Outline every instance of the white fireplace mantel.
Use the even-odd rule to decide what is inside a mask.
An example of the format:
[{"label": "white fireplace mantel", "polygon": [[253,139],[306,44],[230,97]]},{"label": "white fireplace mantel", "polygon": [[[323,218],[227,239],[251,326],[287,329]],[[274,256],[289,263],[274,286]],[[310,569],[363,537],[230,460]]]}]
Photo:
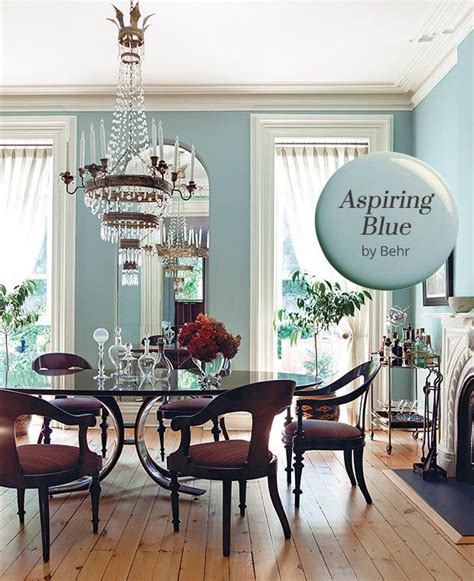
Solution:
[{"label": "white fireplace mantel", "polygon": [[438,460],[440,465],[447,470],[450,476],[455,476],[456,464],[458,406],[462,388],[469,377],[474,377],[474,313],[452,315],[446,314],[440,317],[442,326],[442,353],[441,370],[443,377],[439,455]]}]

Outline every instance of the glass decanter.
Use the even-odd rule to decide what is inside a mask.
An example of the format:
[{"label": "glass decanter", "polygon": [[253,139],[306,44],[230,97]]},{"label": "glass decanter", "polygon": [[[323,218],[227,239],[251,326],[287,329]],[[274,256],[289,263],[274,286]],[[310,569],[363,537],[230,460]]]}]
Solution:
[{"label": "glass decanter", "polygon": [[110,346],[108,352],[109,358],[111,362],[115,369],[114,376],[118,376],[122,373],[123,369],[123,358],[126,352],[125,346],[123,345],[122,338],[122,332],[120,327],[115,327],[115,333],[114,344]]},{"label": "glass decanter", "polygon": [[121,376],[124,380],[131,381],[136,379],[135,371],[134,367],[137,360],[133,355],[132,351],[133,345],[130,341],[125,344],[125,353],[121,360],[126,364],[124,368]]},{"label": "glass decanter", "polygon": [[164,352],[165,341],[163,337],[160,336],[157,340],[158,353],[156,359],[154,371],[154,377],[159,381],[168,381],[173,367],[171,362],[166,356]]},{"label": "glass decanter", "polygon": [[152,379],[156,363],[155,359],[149,350],[150,342],[148,336],[144,342],[144,353],[139,357],[138,362],[138,366],[142,379]]}]

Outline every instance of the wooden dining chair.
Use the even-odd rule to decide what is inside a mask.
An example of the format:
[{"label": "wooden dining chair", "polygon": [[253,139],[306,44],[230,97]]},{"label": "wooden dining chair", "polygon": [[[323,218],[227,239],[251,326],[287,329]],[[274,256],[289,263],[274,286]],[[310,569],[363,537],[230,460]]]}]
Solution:
[{"label": "wooden dining chair", "polygon": [[[49,353],[41,355],[34,360],[32,364],[33,370],[40,375],[51,376],[61,376],[74,374],[84,370],[91,369],[91,367],[87,360],[76,354],[56,352],[58,353]],[[52,403],[59,408],[72,414],[77,414],[90,413],[96,416],[101,416],[100,430],[101,430],[102,457],[105,459],[107,448],[108,411],[99,401],[91,397],[74,397],[56,396]],[[38,440],[38,444],[43,443],[50,444],[52,430],[50,427],[51,418],[44,417],[43,423]]]},{"label": "wooden dining chair", "polygon": [[[194,415],[207,406],[212,398],[211,395],[206,397],[193,397],[184,399],[174,400],[166,398],[157,411],[157,421],[158,425],[157,430],[159,436],[160,450],[160,457],[163,462],[165,458],[165,437],[166,427],[163,420],[172,420],[173,418],[181,416]],[[222,432],[224,439],[228,440],[229,436],[226,428],[224,416],[211,418],[212,424],[211,432],[215,441],[219,441],[220,435]],[[189,357],[180,364],[179,369],[193,369],[198,371],[191,357]]]},{"label": "wooden dining chair", "polygon": [[[177,417],[172,420],[171,427],[174,431],[181,430],[181,441],[178,450],[167,457],[167,466],[170,472],[173,522],[175,532],[179,531],[179,483],[177,475],[223,481],[223,555],[230,556],[230,523],[232,482],[239,482],[240,499],[239,504],[241,517],[245,515],[246,501],[246,484],[248,480],[267,477],[270,496],[282,526],[285,538],[290,538],[291,534],[289,524],[280,499],[277,486],[277,458],[268,448],[269,436],[274,417],[290,405],[296,385],[294,381],[277,380],[252,384],[231,390],[216,397],[203,409],[193,416]],[[233,412],[249,412],[252,417],[252,429],[250,441],[236,439],[191,445],[191,427],[201,425],[215,417]]]},{"label": "wooden dining chair", "polygon": [[[290,422],[285,426],[282,439],[287,453],[287,483],[291,484],[291,467],[292,453],[294,453],[295,487],[293,491],[295,495],[295,507],[298,508],[300,504],[302,471],[304,453],[309,450],[340,450],[344,452],[344,464],[352,486],[358,485],[368,505],[372,501],[365,482],[363,470],[363,454],[365,443],[365,421],[367,398],[369,390],[380,368],[380,361],[369,361],[356,367],[334,382],[318,389],[310,390],[305,390],[296,402],[297,420]],[[304,398],[316,395],[322,398],[317,400],[332,406],[340,405],[352,402],[360,398],[358,420],[355,426],[343,422],[313,419],[305,419],[303,413],[303,406],[310,404],[313,400]],[[362,378],[362,384],[358,386],[350,386],[348,392],[342,395],[334,397],[327,396]],[[355,477],[354,475],[353,460],[355,467]]]},{"label": "wooden dining chair", "polygon": [[[49,402],[37,397],[5,389],[0,389],[0,486],[17,489],[18,512],[20,524],[24,523],[25,489],[38,489],[42,540],[43,559],[46,563],[49,559],[50,547],[49,522],[49,496],[48,491],[50,487],[75,481],[84,476],[90,475],[92,479],[89,490],[91,499],[93,532],[98,532],[100,486],[98,478],[102,463],[101,457],[90,450],[87,444],[87,429],[97,422],[92,414],[72,415]],[[32,414],[50,418],[66,425],[79,427],[78,441],[80,446],[60,445],[47,446],[34,444],[17,445],[15,435],[15,422],[18,416]]]}]

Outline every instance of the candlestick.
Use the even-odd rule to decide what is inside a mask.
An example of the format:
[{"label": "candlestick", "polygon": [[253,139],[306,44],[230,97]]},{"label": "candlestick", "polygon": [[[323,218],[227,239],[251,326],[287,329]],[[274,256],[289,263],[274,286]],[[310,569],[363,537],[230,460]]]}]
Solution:
[{"label": "candlestick", "polygon": [[200,228],[199,231],[198,245],[199,247],[201,246],[202,238],[202,228]]},{"label": "candlestick", "polygon": [[85,164],[85,135],[84,131],[82,131],[80,143],[80,168],[84,168]]},{"label": "candlestick", "polygon": [[153,156],[157,156],[157,131],[155,119],[153,117],[152,122],[152,154]]},{"label": "candlestick", "polygon": [[207,232],[207,248],[209,251],[209,229]]},{"label": "candlestick", "polygon": [[96,159],[96,144],[95,131],[93,123],[91,123],[90,128],[90,154],[91,158],[90,160],[91,164],[95,163]]},{"label": "candlestick", "polygon": [[69,140],[67,140],[66,143],[66,168],[69,168]]},{"label": "candlestick", "polygon": [[107,157],[107,150],[106,143],[105,128],[104,121],[105,120],[101,119],[100,124],[100,133],[101,153],[101,158],[103,159]]},{"label": "candlestick", "polygon": [[174,171],[178,171],[179,148],[179,137],[177,136],[175,141],[174,152],[174,163],[173,167]]},{"label": "candlestick", "polygon": [[158,133],[159,151],[159,155],[161,160],[164,160],[164,140],[162,122],[160,119],[158,126]]},{"label": "candlestick", "polygon": [[191,174],[190,181],[194,181],[195,162],[195,149],[193,144],[191,151]]}]

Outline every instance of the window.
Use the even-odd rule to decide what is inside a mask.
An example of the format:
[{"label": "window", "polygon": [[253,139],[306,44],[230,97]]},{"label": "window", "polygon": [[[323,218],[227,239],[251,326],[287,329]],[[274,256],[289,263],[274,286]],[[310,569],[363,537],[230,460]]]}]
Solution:
[{"label": "window", "polygon": [[28,279],[35,281],[36,287],[34,294],[30,296],[25,306],[39,315],[38,323],[32,327],[13,333],[10,338],[10,371],[30,369],[32,360],[39,354],[49,350],[51,337],[51,228],[52,206],[52,143],[36,144],[25,142],[25,144],[4,144],[0,146],[0,203],[2,219],[2,226],[0,230],[0,246],[10,251],[4,251],[0,263],[0,280],[10,291],[16,285]]},{"label": "window", "polygon": [[183,257],[178,259],[178,264],[183,265],[190,266],[194,269],[185,273],[184,280],[181,290],[176,290],[175,296],[175,300],[182,302],[186,301],[195,302],[203,302],[204,298],[204,262],[203,258],[197,257]]},{"label": "window", "polygon": [[[275,194],[277,209],[277,248],[276,265],[278,306],[294,309],[299,290],[290,277],[295,270],[305,271],[322,279],[349,285],[330,265],[319,247],[314,226],[314,211],[319,195],[327,181],[338,168],[355,158],[368,153],[368,142],[351,139],[325,140],[294,139],[275,141]],[[302,337],[295,346],[290,343],[291,327],[281,327],[278,332],[275,368],[300,373],[315,373],[314,336]],[[326,380],[330,380],[346,371],[347,353],[347,329],[342,325],[321,333],[318,338],[318,359],[319,375]]]}]

